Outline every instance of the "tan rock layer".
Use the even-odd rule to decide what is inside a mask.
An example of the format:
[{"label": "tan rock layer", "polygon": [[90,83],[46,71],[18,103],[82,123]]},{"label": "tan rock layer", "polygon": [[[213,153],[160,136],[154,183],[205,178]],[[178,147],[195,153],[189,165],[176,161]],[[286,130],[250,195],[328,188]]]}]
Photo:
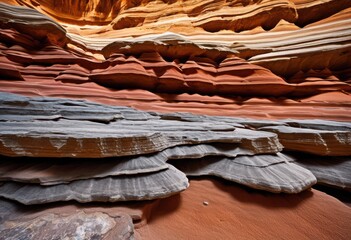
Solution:
[{"label": "tan rock layer", "polygon": [[160,1],[144,0],[130,1],[120,0],[112,2],[105,0],[96,2],[95,0],[73,2],[69,0],[62,0],[55,4],[51,1],[43,0],[37,0],[36,2],[24,0],[17,0],[17,4],[29,6],[60,20],[64,22],[68,22],[80,25],[87,23],[92,24],[109,24],[114,29],[120,29],[140,26],[154,28],[158,27],[163,28],[169,27],[170,16],[174,25],[184,25],[189,24],[193,27],[200,27],[208,31],[218,31],[224,29],[239,31],[250,29],[263,25],[267,28],[272,28],[282,19],[292,22],[296,20],[297,16],[294,4],[287,0],[264,0],[257,4],[257,1],[252,0],[248,1],[230,1],[218,0],[214,3],[210,0],[202,1],[198,0],[194,1]]},{"label": "tan rock layer", "polygon": [[347,0],[329,0],[325,1],[305,0],[290,0],[296,5],[296,9],[298,14],[298,18],[295,24],[302,27],[313,22],[324,19],[344,9],[351,7],[351,2]]}]

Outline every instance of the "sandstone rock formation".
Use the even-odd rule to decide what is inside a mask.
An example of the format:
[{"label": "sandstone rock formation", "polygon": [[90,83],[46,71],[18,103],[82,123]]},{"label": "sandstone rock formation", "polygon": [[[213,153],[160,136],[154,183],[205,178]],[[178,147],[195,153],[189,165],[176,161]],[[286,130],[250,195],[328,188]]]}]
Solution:
[{"label": "sandstone rock formation", "polygon": [[351,2],[347,0],[215,0],[114,0],[58,1],[36,0],[0,0],[0,238],[13,239],[79,238],[92,239],[255,239],[259,238],[324,239],[350,239],[351,210],[334,198],[312,188],[318,184],[334,188],[337,196],[350,194],[351,104]]},{"label": "sandstone rock formation", "polygon": [[[7,73],[1,76],[1,89],[22,94],[83,98],[116,105],[126,105],[145,110],[194,112],[218,115],[217,111],[221,110],[221,115],[236,115],[259,118],[316,118],[348,121],[350,100],[348,93],[350,91],[348,70],[350,66],[348,17],[350,13],[347,4],[341,4],[329,1],[343,9],[320,22],[314,22],[303,28],[297,29],[283,19],[272,31],[263,31],[258,27],[247,32],[221,31],[213,34],[187,23],[180,26],[169,20],[163,21],[156,17],[137,28],[110,29],[108,22],[101,22],[96,19],[98,25],[90,25],[86,27],[69,23],[62,24],[66,32],[67,44],[62,48],[33,35],[21,34],[21,29],[5,29],[1,31],[2,51],[1,61]],[[53,13],[52,17],[64,22],[64,18],[55,15],[62,11],[55,8],[50,10],[52,3],[46,2],[34,4],[29,1],[18,1],[18,5],[25,4],[45,13]],[[267,2],[262,4],[238,2],[223,9],[242,7],[258,9],[254,19],[260,19],[259,11],[265,9]],[[177,1],[166,3],[159,1],[143,2],[143,4],[153,9],[167,8],[178,5]],[[221,3],[211,4],[201,2],[196,16],[200,16],[211,9],[220,9]],[[292,3],[276,1],[272,4],[281,10],[273,15],[279,16],[283,9],[289,9],[297,16]],[[101,0],[100,10],[110,8]],[[46,16],[42,15],[42,20],[37,16],[39,23],[48,21]],[[168,18],[177,18],[177,10],[170,14]],[[3,22],[8,22],[11,15],[3,18]],[[7,81],[12,80],[25,80],[25,85],[18,81]],[[135,7],[122,6],[132,11]],[[93,2],[87,10],[96,7]],[[251,63],[260,64],[262,68]],[[12,9],[8,5],[4,9]],[[70,1],[63,1],[64,5]],[[130,32],[134,33],[132,38]]]},{"label": "sandstone rock formation", "polygon": [[267,239],[276,238],[284,238],[291,239],[295,237],[304,239],[315,238],[330,238],[345,239],[349,238],[350,208],[334,198],[316,190],[306,191],[297,195],[273,195],[250,191],[231,184],[226,184],[217,180],[191,180],[189,189],[181,193],[180,197],[176,196],[160,200],[159,204],[152,210],[148,225],[135,228],[136,236],[142,239],[160,238],[165,239],[178,239],[187,238],[196,239],[219,238],[230,238],[234,236],[238,239],[256,239],[256,236]]},{"label": "sandstone rock formation", "polygon": [[0,4],[0,10],[1,28],[6,29],[16,29],[20,32],[31,36],[35,39],[41,41],[45,41],[47,40],[51,43],[55,45],[64,46],[66,43],[66,31],[61,25],[50,18],[34,10],[29,8],[19,7],[12,6],[4,4]]},{"label": "sandstone rock formation", "polygon": [[[83,211],[67,216],[55,214],[49,214],[25,221],[11,221],[11,220],[3,222],[0,228],[0,232],[3,239],[19,239],[31,237],[33,239],[49,239],[56,238],[63,239],[61,238],[74,239],[103,239],[107,238],[130,239],[134,236],[133,228],[133,224],[129,216],[121,216],[118,218],[112,218],[105,214],[100,213],[86,214]],[[56,231],[59,229],[64,229],[64,231]],[[43,223],[45,228],[43,232]]]},{"label": "sandstone rock formation", "polygon": [[[350,144],[350,124],[328,121],[312,122],[295,120],[273,121],[223,117],[200,116],[189,114],[161,114],[144,112],[125,107],[116,107],[81,101],[52,98],[30,98],[7,93],[0,93],[0,107],[1,111],[0,118],[3,122],[1,129],[1,155],[15,157],[71,157],[65,160],[8,158],[0,166],[0,179],[10,182],[0,185],[0,195],[27,204],[34,204],[57,201],[77,200],[81,202],[142,200],[164,197],[183,190],[187,187],[187,179],[177,170],[167,164],[169,160],[179,169],[189,176],[213,175],[258,189],[274,192],[298,193],[316,184],[316,178],[311,172],[292,163],[296,160],[279,153],[282,149],[281,141],[285,150],[294,150],[334,156],[347,155]],[[165,185],[159,190],[157,183],[162,181]],[[134,189],[122,188],[129,185],[139,187]],[[83,172],[75,172],[78,165]],[[111,157],[101,160],[96,158]],[[84,161],[80,158],[91,158]]]}]

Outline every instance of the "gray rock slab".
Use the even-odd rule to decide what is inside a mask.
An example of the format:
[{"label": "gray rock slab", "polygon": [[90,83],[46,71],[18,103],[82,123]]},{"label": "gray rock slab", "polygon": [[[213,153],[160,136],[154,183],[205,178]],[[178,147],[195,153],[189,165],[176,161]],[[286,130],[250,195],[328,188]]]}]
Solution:
[{"label": "gray rock slab", "polygon": [[315,119],[310,119],[302,120],[304,119],[298,120],[294,120],[286,119],[288,120],[283,120],[281,121],[292,127],[305,128],[321,130],[334,131],[351,131],[351,123],[347,122],[341,122],[325,120]]},{"label": "gray rock slab", "polygon": [[257,155],[253,156],[240,156],[236,158],[205,158],[193,160],[185,160],[173,161],[172,164],[183,172],[188,176],[200,176],[211,175],[216,176],[253,188],[276,193],[282,192],[287,193],[297,193],[307,189],[316,183],[316,178],[310,171],[295,164],[290,162],[292,160],[282,155]]},{"label": "gray rock slab", "polygon": [[337,188],[345,189],[351,191],[351,157],[323,157],[319,156],[307,155],[297,154],[299,155],[293,155],[296,160],[296,164],[309,170],[317,177],[317,183],[331,186]]},{"label": "gray rock slab", "polygon": [[[1,111],[0,120],[4,121],[7,120],[15,121],[32,120],[44,120],[48,119],[57,120],[61,118],[75,120],[87,120],[105,123],[123,119],[137,121],[143,121],[153,119],[160,119],[157,115],[154,116],[146,112],[136,110],[128,107],[120,106],[113,106],[100,104],[83,100],[74,100],[62,98],[38,97],[27,97],[20,95],[3,92],[0,92],[0,107]],[[18,112],[19,108],[21,108],[21,112]]]},{"label": "gray rock slab", "polygon": [[240,147],[259,153],[270,151],[279,152],[282,148],[278,140],[276,135],[268,132],[247,130],[248,129],[236,129],[233,131],[222,132],[208,131],[177,131],[145,130],[114,124],[108,125],[90,122],[83,122],[68,120],[59,120],[61,121],[31,122],[4,122],[0,127],[0,154],[7,156],[53,157],[67,157],[94,158],[118,156],[126,156],[153,153],[161,151],[167,148],[179,145],[207,143],[240,143]]},{"label": "gray rock slab", "polygon": [[33,183],[39,183],[42,185],[52,185],[70,182],[76,180],[94,178],[101,178],[111,176],[140,174],[158,171],[168,168],[167,161],[172,159],[197,158],[201,158],[205,156],[220,156],[235,157],[239,155],[255,155],[252,151],[240,148],[233,144],[200,144],[198,145],[184,145],[166,149],[161,152],[154,154],[143,155],[127,157],[95,159],[73,159],[69,158],[61,159],[37,158],[24,158],[2,157],[0,164],[0,181],[13,181]]},{"label": "gray rock slab", "polygon": [[266,127],[259,128],[259,130],[266,131],[270,131],[278,134],[279,140],[282,144],[286,150],[300,151],[314,154],[318,155],[339,156],[347,156],[351,155],[351,131],[339,130],[323,130],[303,128],[294,127],[286,126],[268,126]]},{"label": "gray rock slab", "polygon": [[75,160],[69,159],[56,159],[38,158],[34,159],[30,158],[4,158],[0,161],[0,181],[13,181],[33,183],[39,183],[42,185],[51,185],[60,184],[82,179],[97,178],[101,178],[110,176],[129,175],[141,174],[155,172],[166,169],[168,169],[165,159],[155,156],[137,156],[132,158],[124,157],[118,159],[114,158],[102,159],[79,159]]},{"label": "gray rock slab", "polygon": [[1,92],[0,97],[0,139],[0,154],[7,156],[52,157],[95,158],[119,156],[127,156],[154,153],[174,146],[210,143],[237,143],[241,148],[250,150],[256,153],[277,152],[283,149],[275,133],[238,128],[237,123],[228,121],[222,123],[213,117],[199,116],[199,121],[195,121],[197,115],[192,115],[192,121],[180,121],[172,119],[163,119],[159,116],[125,107],[116,107],[81,101],[65,99],[40,97],[41,98],[30,98]]},{"label": "gray rock slab", "polygon": [[254,153],[248,150],[239,148],[234,144],[200,144],[198,145],[184,145],[166,149],[161,152],[154,154],[142,155],[127,157],[112,158],[92,159],[73,159],[69,158],[61,159],[35,158],[24,158],[2,157],[0,164],[0,181],[12,181],[34,183],[39,183],[42,185],[51,185],[60,184],[82,179],[97,178],[101,178],[110,176],[129,175],[148,173],[162,170],[168,168],[167,161],[172,159],[199,158],[206,156],[222,156],[235,157],[239,155],[253,155]]},{"label": "gray rock slab", "polygon": [[126,176],[110,177],[97,179],[79,180],[71,182],[67,184],[63,184],[47,186],[42,186],[38,184],[29,184],[14,182],[5,182],[0,187],[0,196],[9,199],[17,201],[26,205],[73,200],[80,202],[112,202],[138,200],[148,200],[167,197],[185,190],[189,184],[185,174],[181,172],[172,166],[169,166],[169,168],[158,172],[146,174],[137,174],[133,176]]}]

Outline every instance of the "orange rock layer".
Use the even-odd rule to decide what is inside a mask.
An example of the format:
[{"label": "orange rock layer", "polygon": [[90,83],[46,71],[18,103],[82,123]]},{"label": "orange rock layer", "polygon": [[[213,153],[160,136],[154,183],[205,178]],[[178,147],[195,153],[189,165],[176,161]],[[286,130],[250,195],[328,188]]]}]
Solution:
[{"label": "orange rock layer", "polygon": [[[201,50],[200,46],[184,43],[192,49],[178,54],[178,58],[172,57],[176,47],[170,46],[161,51],[154,45],[144,52],[141,43],[118,54],[113,54],[105,60],[99,60],[74,51],[49,44],[40,47],[40,41],[16,31],[8,29],[1,32],[0,38],[3,42],[0,46],[2,53],[0,57],[2,73],[0,77],[0,86],[3,91],[33,95],[72,97],[77,97],[115,105],[126,105],[145,110],[166,111],[178,111],[193,112],[203,114],[266,118],[320,118],[346,121],[350,120],[350,110],[351,99],[348,94],[350,88],[347,71],[311,70],[304,72],[299,72],[289,78],[283,78],[262,67],[252,64],[229,53],[216,50],[217,54],[208,55],[207,51]],[[198,49],[198,53],[191,54],[194,50]]]}]

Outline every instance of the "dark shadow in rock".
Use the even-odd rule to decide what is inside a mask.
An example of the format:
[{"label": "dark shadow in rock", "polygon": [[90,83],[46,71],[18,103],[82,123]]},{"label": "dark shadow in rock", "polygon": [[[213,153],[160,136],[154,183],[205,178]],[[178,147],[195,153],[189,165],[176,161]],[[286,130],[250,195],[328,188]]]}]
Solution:
[{"label": "dark shadow in rock", "polygon": [[99,203],[78,203],[74,201],[60,202],[37,205],[26,206],[14,201],[2,198],[0,198],[0,223],[7,220],[12,220],[17,218],[21,218],[25,217],[29,219],[45,214],[51,213],[58,214],[70,214],[80,210],[86,213],[102,212],[112,217],[118,216],[122,213],[128,214],[133,220],[133,222],[141,222],[146,216],[155,202],[154,200],[146,201],[142,201],[134,202],[136,201],[113,203],[109,202]]},{"label": "dark shadow in rock", "polygon": [[318,184],[316,185],[314,185],[313,188],[314,189],[321,191],[336,198],[348,206],[351,207],[351,191],[343,190],[334,188],[329,186]]},{"label": "dark shadow in rock", "polygon": [[182,203],[182,198],[181,194],[177,194],[175,195],[174,195],[164,199],[160,199],[154,204],[152,209],[151,210],[147,220],[148,224],[149,224],[156,220],[156,219],[164,217],[164,216],[172,214],[177,212],[177,210],[181,207]]}]

